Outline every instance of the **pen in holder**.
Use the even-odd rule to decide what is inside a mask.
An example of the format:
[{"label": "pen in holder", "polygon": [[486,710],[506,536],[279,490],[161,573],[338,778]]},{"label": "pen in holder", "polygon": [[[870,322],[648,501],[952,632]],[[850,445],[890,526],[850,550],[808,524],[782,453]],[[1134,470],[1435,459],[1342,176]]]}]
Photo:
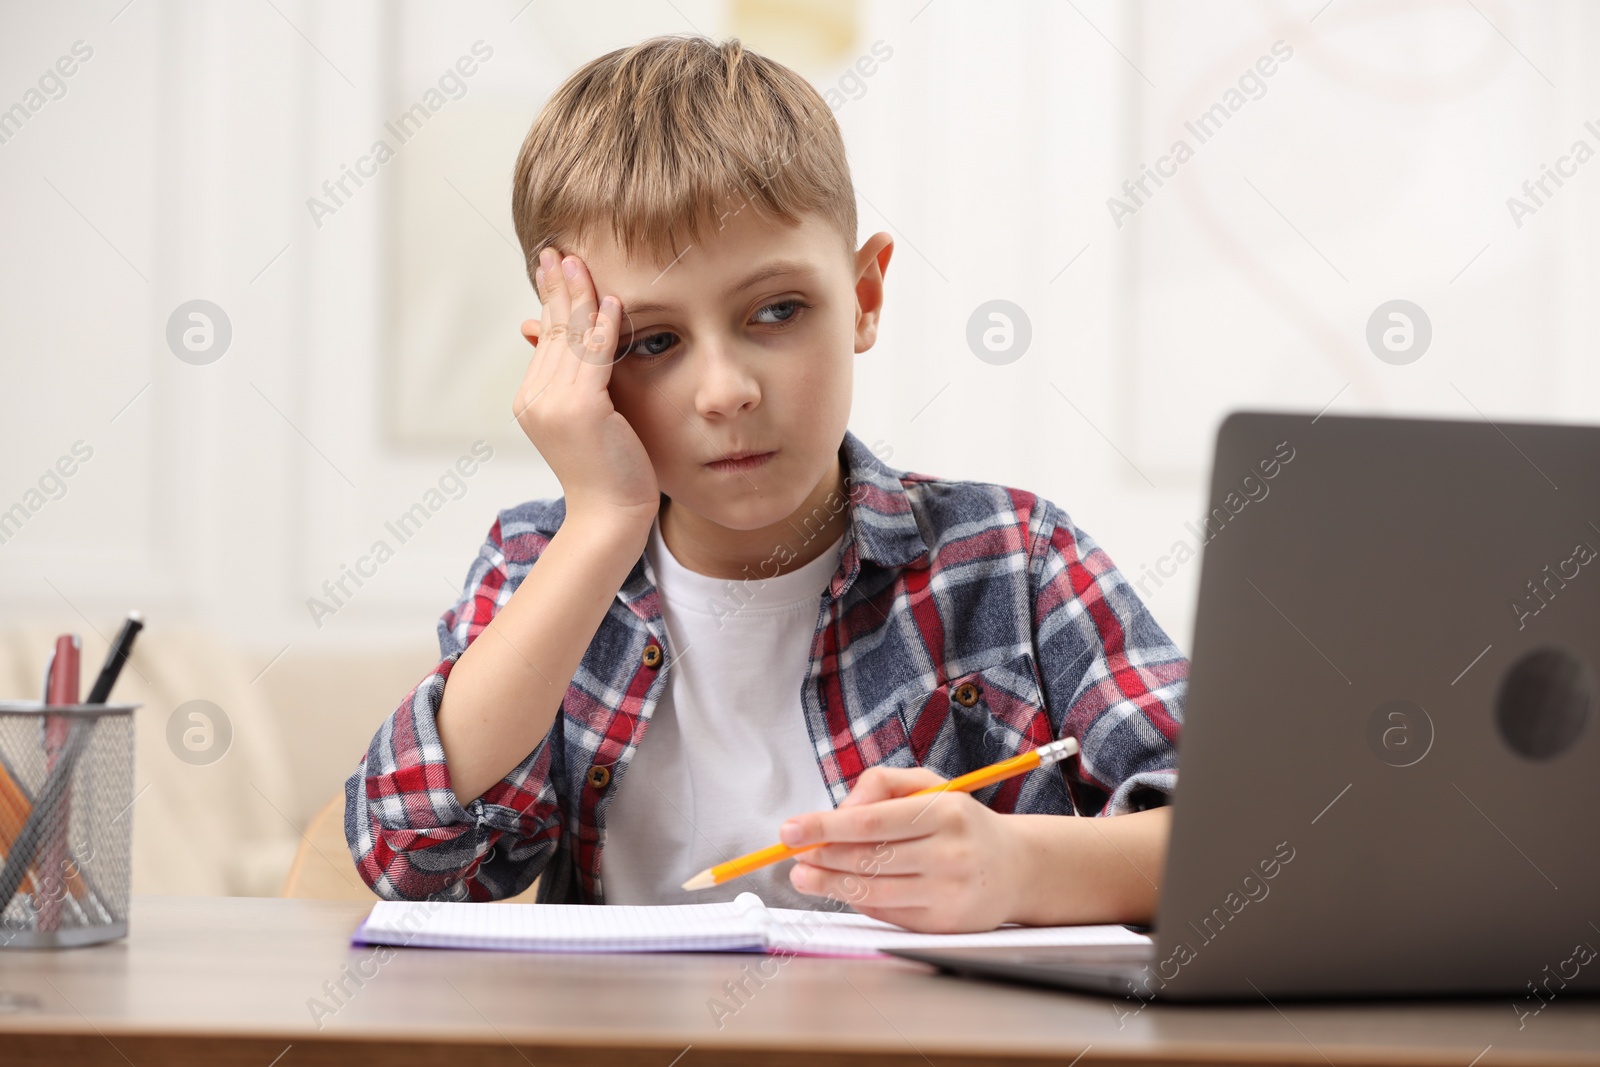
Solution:
[{"label": "pen in holder", "polygon": [[48,704],[32,701],[0,701],[0,894],[0,948],[68,947],[126,936],[130,885],[134,738],[132,713],[139,704]]}]

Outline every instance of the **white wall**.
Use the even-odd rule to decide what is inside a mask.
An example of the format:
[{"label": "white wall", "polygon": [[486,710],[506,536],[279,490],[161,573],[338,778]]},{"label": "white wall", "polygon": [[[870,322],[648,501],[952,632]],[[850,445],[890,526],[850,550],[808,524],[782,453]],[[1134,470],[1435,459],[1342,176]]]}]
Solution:
[{"label": "white wall", "polygon": [[[560,78],[585,59],[656,32],[748,30],[746,42],[828,84],[879,39],[893,52],[840,111],[859,193],[862,237],[885,228],[897,239],[880,345],[861,359],[853,428],[905,468],[1019,484],[1060,501],[1129,572],[1155,561],[1199,511],[1213,427],[1234,406],[1593,420],[1600,416],[1595,310],[1600,161],[1586,164],[1518,227],[1505,202],[1581,138],[1600,150],[1600,12],[1579,0],[1479,0],[1475,5],[1311,0],[1294,3],[874,3],[826,5],[856,33],[844,47],[771,30],[784,5],[632,2],[597,12],[523,0],[431,7],[294,0],[233,4],[110,1],[6,7],[0,15],[0,106],[11,106],[80,39],[94,54],[0,149],[1,287],[0,508],[11,507],[80,439],[94,454],[0,549],[0,624],[110,629],[127,606],[142,606],[154,624],[188,619],[243,644],[262,668],[381,642],[428,643],[497,507],[557,489],[530,446],[490,424],[496,457],[333,617],[316,626],[305,604],[472,445],[470,432],[397,445],[386,402],[396,323],[425,323],[428,305],[396,307],[391,286],[429,231],[505,286],[483,311],[484,330],[437,354],[515,376],[527,352],[515,329],[536,308],[506,240],[512,138],[465,159],[426,148],[477,121],[526,126]],[[305,201],[370,143],[388,117],[480,38],[496,50],[471,90],[320,228]],[[1120,227],[1106,204],[1279,39],[1294,50],[1253,98]],[[1381,364],[1363,342],[1368,313],[1396,296],[1417,301],[1433,320],[1432,350],[1409,367]],[[234,328],[230,350],[209,366],[178,361],[163,338],[171,310],[197,296],[222,305]],[[1032,324],[1032,347],[1008,367],[980,362],[964,341],[972,309],[994,297],[1021,305]],[[1198,569],[1191,565],[1152,594],[1156,615],[1187,646]]]}]

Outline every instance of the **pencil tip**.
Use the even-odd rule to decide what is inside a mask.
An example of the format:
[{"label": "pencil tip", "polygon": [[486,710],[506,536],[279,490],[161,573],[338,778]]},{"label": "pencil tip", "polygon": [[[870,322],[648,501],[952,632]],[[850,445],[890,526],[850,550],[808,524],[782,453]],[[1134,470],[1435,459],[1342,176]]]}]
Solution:
[{"label": "pencil tip", "polygon": [[713,887],[716,883],[711,870],[707,868],[681,884],[681,888],[690,891]]}]

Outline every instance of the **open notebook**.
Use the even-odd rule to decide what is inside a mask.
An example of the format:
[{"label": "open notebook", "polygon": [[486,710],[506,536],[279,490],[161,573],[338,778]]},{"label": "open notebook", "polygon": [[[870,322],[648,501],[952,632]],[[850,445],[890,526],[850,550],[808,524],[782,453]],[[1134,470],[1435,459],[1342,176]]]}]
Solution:
[{"label": "open notebook", "polygon": [[880,955],[879,949],[970,947],[1150,945],[1150,938],[1119,925],[1044,927],[1007,926],[987,933],[924,935],[856,913],[769,908],[755,894],[745,892],[732,901],[703,904],[648,906],[441,902],[378,902],[353,937],[354,943],[426,947],[561,952],[775,951],[802,955],[869,957]]}]

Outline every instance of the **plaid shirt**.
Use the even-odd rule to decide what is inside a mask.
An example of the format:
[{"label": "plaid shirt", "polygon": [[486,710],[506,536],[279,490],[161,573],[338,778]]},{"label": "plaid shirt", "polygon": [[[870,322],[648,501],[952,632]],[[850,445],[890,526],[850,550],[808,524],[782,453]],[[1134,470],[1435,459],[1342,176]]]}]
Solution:
[{"label": "plaid shirt", "polygon": [[[820,775],[837,805],[867,766],[929,767],[947,779],[1068,735],[1079,740],[1079,756],[979,790],[974,797],[1002,813],[1117,814],[1165,803],[1176,784],[1176,754],[1188,664],[1105,553],[1056,506],[1029,493],[990,484],[948,481],[891,470],[852,434],[840,449],[847,476],[849,518],[838,569],[822,596],[801,700]],[[382,898],[499,900],[525,890],[540,874],[539,901],[604,903],[600,861],[609,798],[647,732],[674,663],[651,570],[641,555],[590,642],[548,734],[510,773],[464,807],[456,799],[435,722],[449,670],[534,565],[565,517],[564,500],[528,502],[500,512],[469,571],[462,597],[438,622],[442,659],[382,725],[346,785],[346,835],[360,875]]]}]

